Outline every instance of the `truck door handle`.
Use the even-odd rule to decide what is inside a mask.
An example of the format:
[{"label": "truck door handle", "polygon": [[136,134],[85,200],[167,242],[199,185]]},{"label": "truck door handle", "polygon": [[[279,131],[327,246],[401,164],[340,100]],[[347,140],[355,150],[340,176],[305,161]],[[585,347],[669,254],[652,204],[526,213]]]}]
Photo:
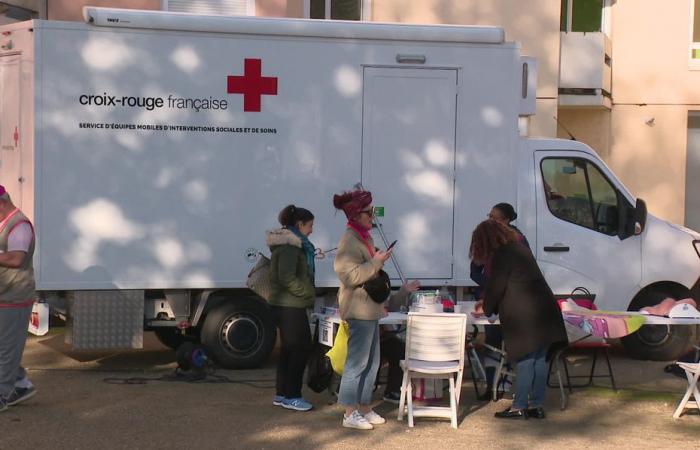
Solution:
[{"label": "truck door handle", "polygon": [[559,245],[549,246],[545,246],[544,249],[545,252],[567,252],[571,249],[569,248],[571,247],[558,244]]}]

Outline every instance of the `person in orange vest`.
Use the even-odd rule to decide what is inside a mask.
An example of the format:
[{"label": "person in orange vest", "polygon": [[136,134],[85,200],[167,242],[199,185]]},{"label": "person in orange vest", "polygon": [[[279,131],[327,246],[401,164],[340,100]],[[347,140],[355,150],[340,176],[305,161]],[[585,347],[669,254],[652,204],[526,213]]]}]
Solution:
[{"label": "person in orange vest", "polygon": [[28,218],[14,205],[4,187],[0,185],[0,412],[5,411],[10,406],[16,405],[34,396],[37,391],[26,375],[26,371],[20,366],[25,345],[28,325],[33,304],[36,298],[34,272],[32,263],[35,243],[35,235],[33,227]]}]

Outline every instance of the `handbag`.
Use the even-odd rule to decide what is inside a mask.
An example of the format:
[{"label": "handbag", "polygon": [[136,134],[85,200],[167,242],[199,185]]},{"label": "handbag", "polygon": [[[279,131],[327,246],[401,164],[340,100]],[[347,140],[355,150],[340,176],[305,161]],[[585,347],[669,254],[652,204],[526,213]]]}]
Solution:
[{"label": "handbag", "polygon": [[270,279],[271,260],[261,253],[259,253],[259,257],[256,263],[251,270],[248,275],[246,283],[246,286],[265,300],[269,300],[272,293],[272,287]]},{"label": "handbag", "polygon": [[307,386],[316,393],[320,393],[329,388],[333,375],[333,370],[330,359],[327,355],[328,347],[318,342],[319,334],[319,322],[317,319],[314,335],[314,339],[311,352],[307,364]]},{"label": "handbag", "polygon": [[577,305],[584,307],[588,309],[593,309],[596,295],[591,293],[587,288],[583,287],[575,287],[570,294],[555,294],[554,296],[561,309],[562,302],[563,304],[569,299],[573,300]]},{"label": "handbag", "polygon": [[341,376],[344,371],[344,367],[347,356],[349,335],[349,327],[348,323],[343,321],[340,324],[337,334],[336,334],[333,346],[326,354],[330,360],[334,372]]},{"label": "handbag", "polygon": [[362,284],[361,286],[368,294],[373,301],[380,304],[385,302],[391,293],[391,284],[389,276],[385,271],[380,269],[376,276]]}]

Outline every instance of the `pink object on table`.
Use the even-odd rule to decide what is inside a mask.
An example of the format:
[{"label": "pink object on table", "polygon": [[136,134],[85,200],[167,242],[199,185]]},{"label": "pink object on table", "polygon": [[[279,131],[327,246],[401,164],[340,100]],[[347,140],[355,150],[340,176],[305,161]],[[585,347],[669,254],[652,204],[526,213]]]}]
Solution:
[{"label": "pink object on table", "polygon": [[654,306],[647,307],[641,308],[642,312],[654,315],[661,316],[668,316],[671,309],[675,306],[679,304],[688,304],[694,308],[698,308],[696,302],[691,298],[687,298],[679,300],[674,299],[669,297],[664,299],[658,304]]}]

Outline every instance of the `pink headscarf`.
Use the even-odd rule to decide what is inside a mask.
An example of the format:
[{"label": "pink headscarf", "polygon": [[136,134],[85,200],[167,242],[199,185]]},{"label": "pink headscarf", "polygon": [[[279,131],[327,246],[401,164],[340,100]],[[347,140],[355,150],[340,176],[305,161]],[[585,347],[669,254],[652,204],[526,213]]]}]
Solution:
[{"label": "pink headscarf", "polygon": [[341,209],[349,220],[358,216],[360,212],[372,203],[372,196],[371,192],[362,190],[355,190],[338,195],[334,195],[333,200],[334,207],[337,209]]}]

